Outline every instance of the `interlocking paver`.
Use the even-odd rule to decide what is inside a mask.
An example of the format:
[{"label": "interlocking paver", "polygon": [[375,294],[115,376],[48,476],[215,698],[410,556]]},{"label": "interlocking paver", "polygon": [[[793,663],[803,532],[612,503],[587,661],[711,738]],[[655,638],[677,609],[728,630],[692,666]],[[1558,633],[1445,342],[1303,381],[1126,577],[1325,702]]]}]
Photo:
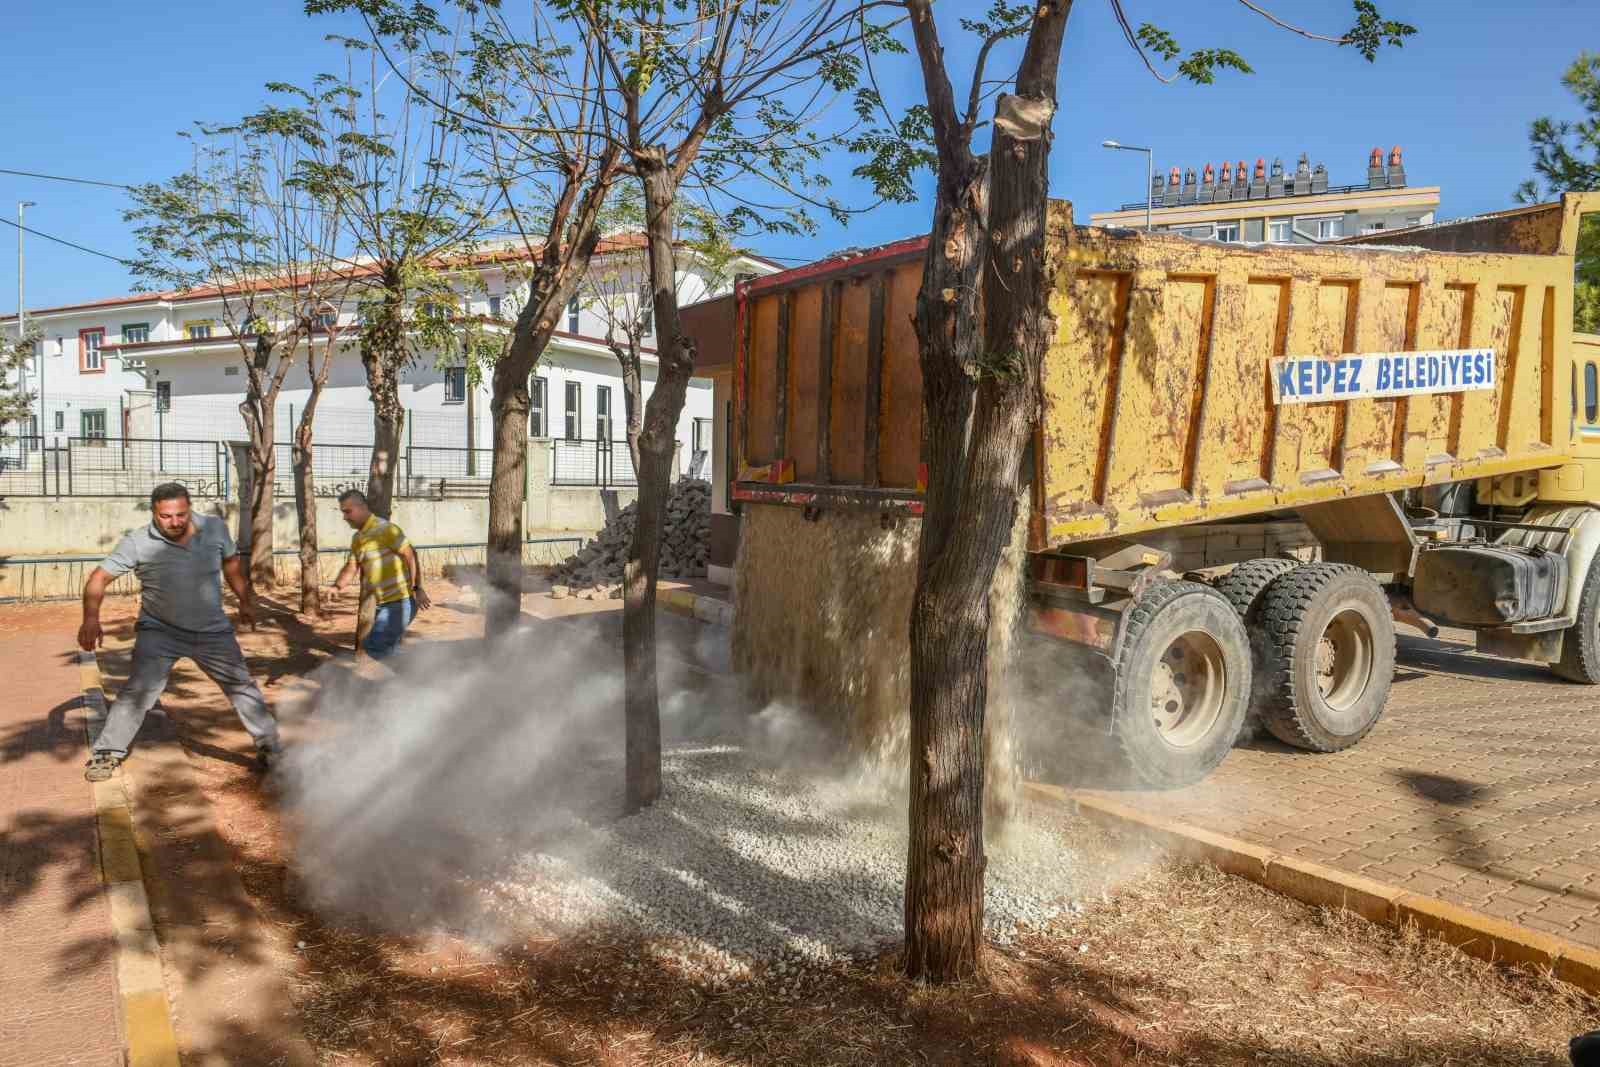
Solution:
[{"label": "interlocking paver", "polygon": [[52,632],[17,626],[9,612],[0,619],[0,676],[6,679],[6,699],[0,699],[0,947],[0,1067],[37,1067],[44,1064],[117,1065],[123,1062],[110,913],[99,879],[93,796],[82,776],[84,712],[72,639],[75,623]]},{"label": "interlocking paver", "polygon": [[1429,894],[1600,948],[1600,713],[1600,690],[1565,683],[1536,665],[1498,660],[1472,652],[1470,635],[1448,632],[1438,641],[1400,637],[1396,680],[1384,719],[1360,745],[1343,753],[1311,757],[1262,736],[1242,746],[1205,783],[1172,792],[1120,794],[1120,799],[1279,851]]}]

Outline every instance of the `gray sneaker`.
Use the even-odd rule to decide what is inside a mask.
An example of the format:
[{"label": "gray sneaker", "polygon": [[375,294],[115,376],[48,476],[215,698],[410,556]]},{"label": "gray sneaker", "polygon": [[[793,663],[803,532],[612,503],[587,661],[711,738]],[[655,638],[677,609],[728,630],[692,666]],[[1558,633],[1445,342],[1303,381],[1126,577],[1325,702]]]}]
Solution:
[{"label": "gray sneaker", "polygon": [[91,782],[96,782],[110,779],[123,761],[124,758],[109,752],[95,752],[87,762],[85,770],[85,779]]},{"label": "gray sneaker", "polygon": [[279,763],[283,756],[283,748],[280,741],[271,744],[258,746],[256,752],[256,768],[263,773],[269,771]]}]

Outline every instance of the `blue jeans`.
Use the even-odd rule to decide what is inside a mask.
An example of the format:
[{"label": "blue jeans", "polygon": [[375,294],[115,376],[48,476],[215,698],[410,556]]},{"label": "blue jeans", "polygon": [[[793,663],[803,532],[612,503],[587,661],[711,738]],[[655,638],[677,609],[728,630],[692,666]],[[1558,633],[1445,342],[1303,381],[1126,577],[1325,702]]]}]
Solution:
[{"label": "blue jeans", "polygon": [[384,659],[393,653],[416,613],[415,600],[409,597],[405,599],[377,605],[372,626],[363,644],[365,651],[374,659]]}]

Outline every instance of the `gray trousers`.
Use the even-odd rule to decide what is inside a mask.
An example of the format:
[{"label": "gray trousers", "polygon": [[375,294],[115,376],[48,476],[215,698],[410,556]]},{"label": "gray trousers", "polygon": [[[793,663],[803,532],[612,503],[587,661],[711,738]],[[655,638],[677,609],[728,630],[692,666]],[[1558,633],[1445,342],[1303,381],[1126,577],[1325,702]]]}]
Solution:
[{"label": "gray trousers", "polygon": [[234,631],[196,632],[176,628],[142,617],[137,626],[130,675],[110,708],[105,723],[90,747],[95,752],[108,752],[123,758],[150,709],[156,704],[167,686],[170,672],[177,659],[188,657],[223,690],[258,749],[272,749],[278,746],[277,724],[247,668]]}]

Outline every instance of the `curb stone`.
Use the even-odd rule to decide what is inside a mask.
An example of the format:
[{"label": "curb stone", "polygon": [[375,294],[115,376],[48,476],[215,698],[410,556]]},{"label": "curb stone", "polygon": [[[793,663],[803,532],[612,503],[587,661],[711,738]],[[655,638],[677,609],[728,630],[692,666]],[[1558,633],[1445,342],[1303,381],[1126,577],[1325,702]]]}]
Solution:
[{"label": "curb stone", "polygon": [[686,589],[665,589],[658,592],[658,604],[665,610],[714,625],[731,627],[734,619],[734,605],[718,598],[695,594]]},{"label": "curb stone", "polygon": [[[104,781],[92,783],[99,845],[101,878],[108,896],[115,947],[115,968],[129,1067],[180,1067],[178,1046],[164,980],[161,955],[140,862],[146,853],[134,828],[129,791],[130,783],[125,766],[120,773]],[[80,684],[88,714],[85,734],[106,717],[107,709],[97,659],[93,652],[79,652]]]},{"label": "curb stone", "polygon": [[1177,856],[1206,863],[1306,904],[1347,910],[1375,923],[1399,928],[1409,923],[1475,957],[1499,964],[1527,964],[1551,970],[1555,977],[1590,993],[1600,993],[1600,950],[1417,893],[1196,827],[1110,799],[1041,783],[1027,782],[1024,789],[1035,798],[1067,807],[1106,827],[1140,834]]}]

